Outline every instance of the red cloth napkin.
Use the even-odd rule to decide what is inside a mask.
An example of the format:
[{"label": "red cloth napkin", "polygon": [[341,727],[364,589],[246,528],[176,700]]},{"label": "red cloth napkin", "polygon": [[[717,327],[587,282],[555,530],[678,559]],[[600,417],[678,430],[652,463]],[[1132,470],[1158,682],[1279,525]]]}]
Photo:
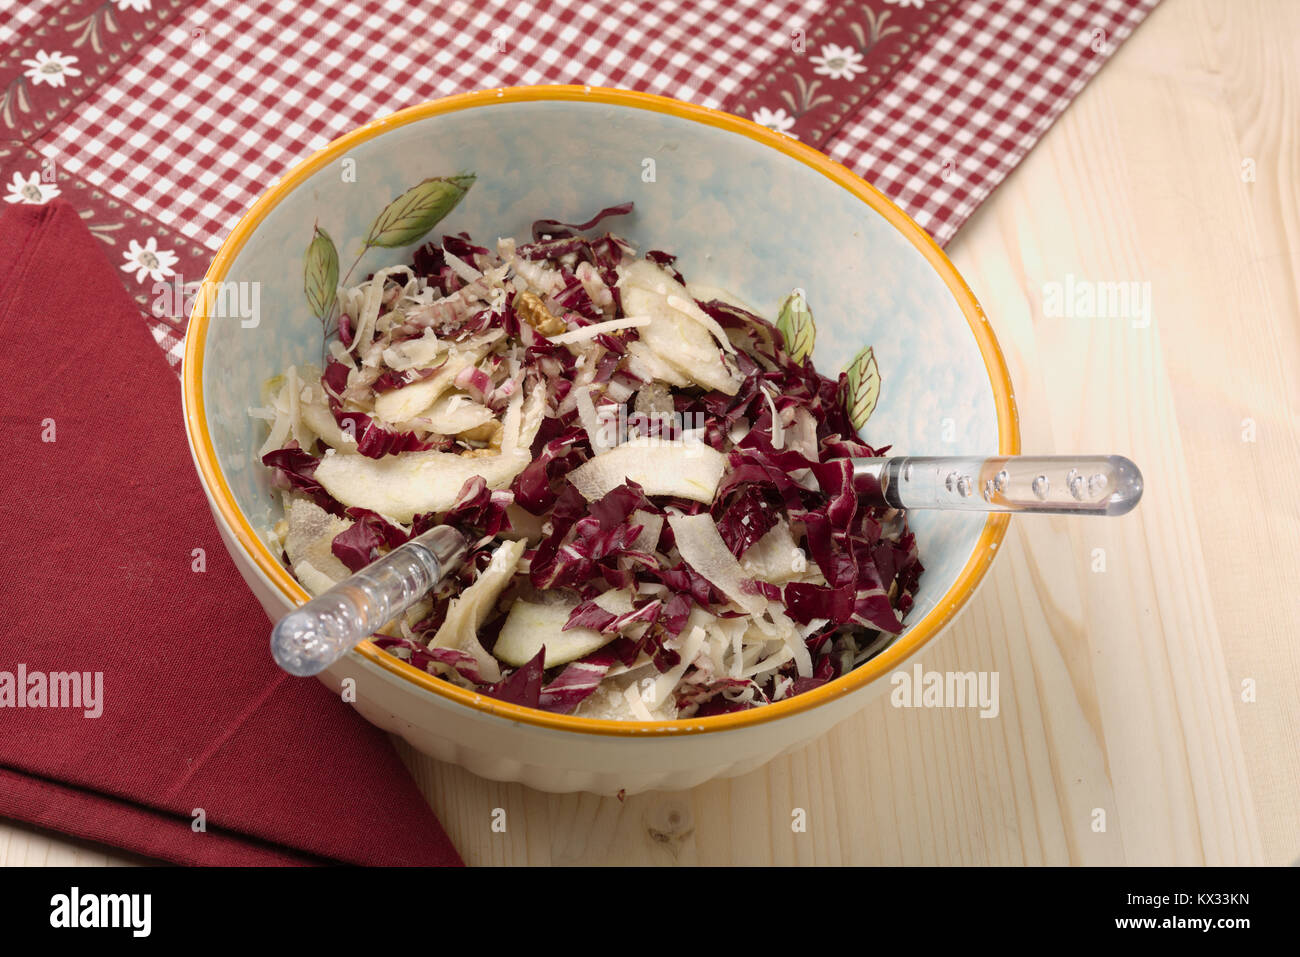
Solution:
[{"label": "red cloth napkin", "polygon": [[[10,206],[0,218],[0,360],[4,399],[0,420],[7,445],[0,462],[0,581],[5,593],[0,630],[0,814],[172,862],[217,865],[319,863],[459,865],[460,859],[386,738],[316,681],[289,678],[275,667],[268,652],[268,621],[228,557],[209,513],[187,449],[177,382],[105,254],[72,207],[59,200],[48,206]],[[35,703],[36,674],[79,672],[102,675],[102,701],[81,707],[16,707],[19,669],[27,674],[25,702]],[[203,549],[206,570],[195,572],[195,549]],[[194,830],[199,808],[207,830]]]}]

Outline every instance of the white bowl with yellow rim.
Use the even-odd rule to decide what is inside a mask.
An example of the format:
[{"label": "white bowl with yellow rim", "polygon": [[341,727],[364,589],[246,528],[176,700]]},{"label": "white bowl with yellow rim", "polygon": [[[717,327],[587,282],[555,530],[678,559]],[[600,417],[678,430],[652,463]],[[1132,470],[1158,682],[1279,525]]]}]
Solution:
[{"label": "white bowl with yellow rim", "polygon": [[[879,404],[861,433],[866,441],[901,454],[1016,454],[1019,438],[1011,384],[995,337],[969,288],[930,237],[878,191],[827,157],[792,138],[727,114],[644,93],[569,85],[482,91],[429,102],[366,124],[297,165],[261,196],[220,247],[205,279],[206,290],[256,289],[257,314],[231,315],[215,295],[199,296],[187,333],[183,374],[184,409],[191,450],[223,540],[252,591],[273,620],[309,598],[266,541],[280,515],[280,504],[256,455],[265,429],[248,415],[264,382],[288,366],[319,357],[321,326],[303,299],[303,255],[317,225],[328,231],[349,263],[380,208],[425,178],[471,170],[477,178],[469,194],[438,226],[439,234],[466,231],[479,242],[526,234],[533,219],[581,220],[602,207],[634,200],[635,214],[620,220],[616,230],[642,247],[670,250],[689,280],[734,291],[770,317],[790,289],[802,288],[817,317],[816,367],[835,376],[864,343],[873,345],[883,382]],[[880,654],[844,677],[793,698],[746,711],[688,720],[653,722],[591,720],[512,705],[454,686],[365,642],[322,677],[334,689],[351,679],[355,708],[369,721],[408,740],[418,750],[496,780],[521,782],[546,791],[633,792],[690,787],[714,777],[744,773],[824,733],[888,687],[888,676],[937,635],[974,593],[1007,529],[1006,515],[931,513],[912,517],[924,572],[904,633]],[[354,276],[409,260],[418,239],[405,247],[365,250]]]}]

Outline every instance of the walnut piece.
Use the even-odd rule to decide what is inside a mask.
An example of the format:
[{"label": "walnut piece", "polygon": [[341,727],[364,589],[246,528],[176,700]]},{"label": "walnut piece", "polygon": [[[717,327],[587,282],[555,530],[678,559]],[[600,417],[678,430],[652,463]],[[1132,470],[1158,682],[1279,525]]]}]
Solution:
[{"label": "walnut piece", "polygon": [[563,320],[553,315],[547,308],[539,296],[531,292],[524,292],[516,295],[513,304],[516,314],[540,334],[548,338],[566,331],[567,325]]},{"label": "walnut piece", "polygon": [[456,436],[463,441],[482,442],[488,442],[490,446],[500,448],[503,434],[503,426],[500,420],[493,419],[460,433]]}]

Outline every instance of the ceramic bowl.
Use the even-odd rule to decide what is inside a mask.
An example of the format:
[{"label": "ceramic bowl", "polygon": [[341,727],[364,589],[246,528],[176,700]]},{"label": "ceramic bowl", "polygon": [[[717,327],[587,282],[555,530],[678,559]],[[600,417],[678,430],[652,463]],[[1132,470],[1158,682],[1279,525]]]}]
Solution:
[{"label": "ceramic bowl", "polygon": [[[499,236],[525,236],[535,218],[581,221],[600,208],[632,200],[636,212],[617,221],[616,230],[642,247],[670,249],[689,280],[730,290],[770,317],[789,290],[802,287],[817,318],[816,365],[824,374],[836,375],[864,343],[873,345],[883,383],[879,404],[861,435],[900,454],[1015,454],[1019,443],[1011,386],[995,337],[969,288],[928,235],[872,186],[793,138],[730,115],[650,94],[555,85],[477,92],[417,105],[350,132],[295,167],[258,199],[216,253],[190,322],[183,370],[184,410],[193,457],[224,541],[244,577],[272,620],[309,598],[266,545],[266,532],[280,517],[280,505],[256,456],[266,427],[248,416],[264,380],[320,354],[320,326],[304,296],[304,256],[317,224],[333,238],[345,265],[359,252],[381,209],[421,180],[472,170],[478,181],[433,234],[465,231],[489,246]],[[506,704],[448,684],[364,643],[322,677],[332,687],[355,681],[355,708],[369,721],[408,740],[418,750],[486,777],[552,791],[633,792],[691,787],[713,777],[742,774],[821,735],[889,687],[889,676],[944,628],[983,579],[1006,529],[1007,517],[918,512],[911,517],[925,571],[906,630],[890,647],[851,674],[791,699],[744,712],[672,722],[626,722],[580,719]],[[401,248],[369,248],[353,276],[408,260],[419,239]],[[257,311],[233,309],[220,292],[256,289]]]}]

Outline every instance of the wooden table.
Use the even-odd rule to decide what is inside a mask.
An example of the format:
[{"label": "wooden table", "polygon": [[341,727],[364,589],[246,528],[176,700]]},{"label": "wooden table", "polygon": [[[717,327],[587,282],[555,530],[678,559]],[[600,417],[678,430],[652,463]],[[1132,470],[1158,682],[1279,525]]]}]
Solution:
[{"label": "wooden table", "polygon": [[[1111,451],[1131,455],[1146,473],[1147,495],[1135,514],[1113,521],[1048,518],[1016,520],[991,575],[958,621],[921,659],[927,669],[1000,673],[1001,714],[987,721],[968,710],[895,709],[882,699],[822,740],[743,778],[619,801],[586,795],[555,796],[488,781],[403,751],[418,781],[468,862],[475,864],[1165,864],[1290,863],[1300,856],[1300,448],[1295,429],[1300,403],[1300,5],[1292,0],[1165,0],[956,239],[949,251],[991,316],[1016,384],[1025,451]],[[1077,282],[1149,282],[1153,321],[1046,316],[1045,285]],[[126,863],[118,853],[0,822],[0,863]],[[507,810],[507,833],[491,830],[494,808]],[[806,832],[791,830],[793,808],[806,811]]]}]

